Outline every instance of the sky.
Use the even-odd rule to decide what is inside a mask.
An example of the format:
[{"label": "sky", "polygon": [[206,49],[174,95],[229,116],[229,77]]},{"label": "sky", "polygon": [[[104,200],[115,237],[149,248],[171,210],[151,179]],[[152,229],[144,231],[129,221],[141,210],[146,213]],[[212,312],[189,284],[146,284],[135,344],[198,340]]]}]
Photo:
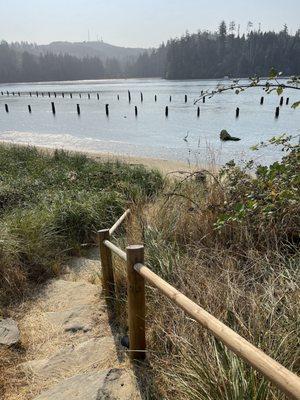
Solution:
[{"label": "sky", "polygon": [[0,0],[0,40],[13,41],[25,41],[43,44],[60,40],[73,41],[102,40],[111,44],[129,47],[155,47],[172,37],[178,37],[188,31],[192,33],[201,30],[216,30],[222,18],[228,23],[234,21],[240,25],[241,32],[246,32],[247,22],[252,21],[256,30],[261,25],[262,30],[280,30],[285,22],[293,34],[300,26],[300,0],[197,0],[25,0]]}]

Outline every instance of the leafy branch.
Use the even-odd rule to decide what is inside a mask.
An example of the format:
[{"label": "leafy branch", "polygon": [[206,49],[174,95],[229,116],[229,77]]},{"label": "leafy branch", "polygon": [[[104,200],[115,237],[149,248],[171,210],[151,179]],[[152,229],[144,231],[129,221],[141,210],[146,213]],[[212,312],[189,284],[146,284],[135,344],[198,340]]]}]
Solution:
[{"label": "leafy branch", "polygon": [[[206,97],[211,98],[215,95],[231,90],[235,91],[235,94],[238,94],[250,88],[259,87],[263,88],[267,95],[271,93],[271,92],[276,91],[278,95],[281,95],[285,89],[300,90],[300,76],[293,76],[289,78],[286,82],[281,82],[280,79],[282,79],[282,73],[277,71],[273,68],[272,68],[266,81],[261,78],[257,76],[251,77],[249,79],[249,83],[244,84],[240,84],[238,79],[233,80],[233,84],[227,85],[219,84],[216,88],[212,90],[202,91],[200,97],[193,102],[196,104],[201,100]],[[291,107],[295,109],[300,106],[300,101],[298,101],[293,103]]]}]

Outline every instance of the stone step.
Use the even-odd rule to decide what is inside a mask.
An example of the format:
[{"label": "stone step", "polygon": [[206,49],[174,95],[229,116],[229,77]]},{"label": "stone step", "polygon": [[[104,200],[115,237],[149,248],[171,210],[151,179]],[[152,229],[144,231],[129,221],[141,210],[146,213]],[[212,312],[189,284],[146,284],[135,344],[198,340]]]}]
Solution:
[{"label": "stone step", "polygon": [[141,398],[136,387],[135,381],[131,373],[126,370],[114,368],[99,372],[93,372],[84,374],[76,375],[59,383],[52,388],[42,393],[33,400],[140,400]]},{"label": "stone step", "polygon": [[[42,296],[46,307],[45,311],[62,311],[86,304],[93,304],[101,301],[100,299],[101,289],[96,285],[83,281],[72,281],[60,279],[50,281]],[[103,304],[105,302],[102,300]]]},{"label": "stone step", "polygon": [[116,354],[114,339],[111,337],[105,337],[97,339],[92,339],[76,345],[71,345],[61,349],[52,356],[46,359],[34,360],[26,362],[21,365],[22,370],[28,375],[45,379],[59,379],[71,376],[87,370],[89,368],[96,368],[101,370],[104,368],[115,366],[117,362],[117,352]]}]

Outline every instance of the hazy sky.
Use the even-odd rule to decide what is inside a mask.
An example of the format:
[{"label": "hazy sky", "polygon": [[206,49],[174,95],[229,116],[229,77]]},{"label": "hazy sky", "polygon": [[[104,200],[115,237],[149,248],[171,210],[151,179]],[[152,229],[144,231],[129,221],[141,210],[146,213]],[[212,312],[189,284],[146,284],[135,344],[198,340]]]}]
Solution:
[{"label": "hazy sky", "polygon": [[215,30],[222,19],[228,22],[232,20],[241,25],[241,31],[245,31],[248,20],[253,22],[255,28],[260,23],[263,30],[279,30],[285,22],[293,33],[300,27],[300,0],[186,0],[0,0],[0,38],[9,41],[27,41],[41,43],[46,43],[57,40],[80,41],[88,40],[88,30],[91,41],[102,38],[106,42],[118,45],[133,47],[149,47],[156,46],[172,37],[179,36],[187,30],[194,32],[200,29],[206,29]]}]

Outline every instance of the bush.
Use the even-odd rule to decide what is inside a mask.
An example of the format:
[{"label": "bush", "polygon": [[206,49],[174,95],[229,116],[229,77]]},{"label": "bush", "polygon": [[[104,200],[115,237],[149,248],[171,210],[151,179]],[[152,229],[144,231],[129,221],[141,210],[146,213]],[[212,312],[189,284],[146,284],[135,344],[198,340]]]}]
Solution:
[{"label": "bush", "polygon": [[35,148],[0,145],[0,210],[1,230],[0,253],[0,303],[10,301],[14,295],[22,293],[30,280],[40,281],[59,271],[59,266],[69,255],[80,252],[82,244],[94,244],[96,230],[111,226],[131,202],[144,202],[152,197],[161,188],[163,180],[159,172],[148,170],[141,166],[133,166],[116,162],[97,162],[81,154],[70,154],[64,151],[55,151],[53,155],[39,151]]}]

